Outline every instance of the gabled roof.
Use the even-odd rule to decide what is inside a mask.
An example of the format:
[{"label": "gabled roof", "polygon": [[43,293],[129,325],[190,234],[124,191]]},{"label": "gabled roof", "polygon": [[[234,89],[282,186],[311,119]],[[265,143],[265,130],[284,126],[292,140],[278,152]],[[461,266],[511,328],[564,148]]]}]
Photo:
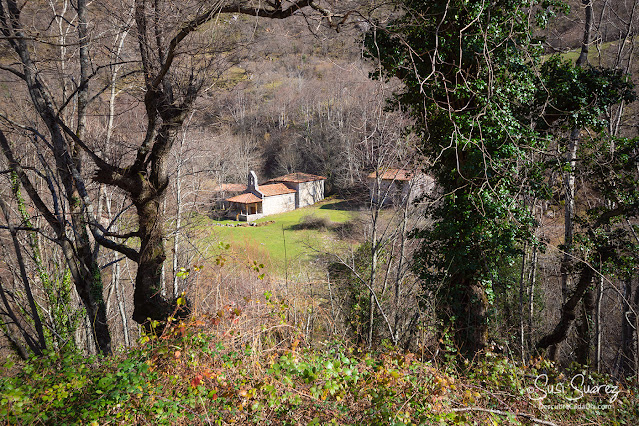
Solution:
[{"label": "gabled roof", "polygon": [[226,201],[231,202],[243,204],[248,204],[260,202],[262,201],[262,199],[252,193],[245,193],[226,199]]},{"label": "gabled roof", "polygon": [[[414,172],[410,170],[404,169],[388,168],[381,171],[380,178],[383,180],[410,181],[414,176]],[[368,175],[368,178],[376,179],[378,171],[374,171]]]},{"label": "gabled roof", "polygon": [[313,181],[322,180],[326,180],[326,177],[306,173],[296,172],[297,173],[292,173],[282,176],[274,178],[267,182],[284,182],[299,183]]},{"label": "gabled roof", "polygon": [[258,189],[265,197],[286,194],[291,193],[295,193],[296,191],[287,187],[287,186],[282,183],[272,183],[274,184],[259,185]]},{"label": "gabled roof", "polygon": [[[257,190],[265,197],[280,195],[285,194],[295,193],[296,191],[287,187],[287,186],[281,183],[273,183],[275,184],[260,185]],[[245,192],[245,193],[226,199],[226,201],[236,203],[247,204],[261,202],[263,199],[251,192]]]}]

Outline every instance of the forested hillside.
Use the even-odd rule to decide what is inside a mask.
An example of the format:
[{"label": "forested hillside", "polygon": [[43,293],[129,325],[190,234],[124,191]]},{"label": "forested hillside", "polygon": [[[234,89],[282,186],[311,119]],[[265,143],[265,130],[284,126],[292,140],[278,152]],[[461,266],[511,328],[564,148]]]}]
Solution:
[{"label": "forested hillside", "polygon": [[[1,0],[0,5],[0,210],[0,353],[5,360],[0,385],[0,412],[7,423],[328,424],[632,424],[639,419],[639,220],[639,148],[636,93],[637,1],[522,1],[331,0],[39,1]],[[323,178],[325,201],[245,223],[230,211],[228,183],[246,187],[251,170],[261,183],[296,172]]]}]

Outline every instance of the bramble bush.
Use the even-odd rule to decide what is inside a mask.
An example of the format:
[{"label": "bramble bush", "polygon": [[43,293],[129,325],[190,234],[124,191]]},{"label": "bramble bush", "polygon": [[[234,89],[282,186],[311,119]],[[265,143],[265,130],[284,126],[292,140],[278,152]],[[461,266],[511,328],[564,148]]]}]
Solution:
[{"label": "bramble bush", "polygon": [[[636,383],[620,384],[620,395],[608,410],[543,410],[527,393],[536,375],[548,374],[549,383],[560,383],[581,370],[559,372],[552,363],[539,359],[523,367],[502,356],[489,353],[472,361],[451,360],[441,365],[387,347],[381,352],[369,353],[340,340],[324,342],[317,348],[306,347],[301,333],[284,322],[286,306],[269,294],[266,299],[240,307],[228,305],[215,314],[201,315],[180,321],[170,321],[160,336],[146,334],[138,347],[107,358],[85,357],[73,353],[59,354],[51,352],[27,362],[17,375],[0,377],[0,417],[8,424],[289,424],[365,424],[388,425],[435,424],[528,424],[532,417],[556,424],[632,424],[639,416]],[[544,404],[562,403],[562,394],[549,395]],[[595,383],[612,383],[607,376],[589,377]],[[602,399],[603,395],[593,395],[589,402]]]}]

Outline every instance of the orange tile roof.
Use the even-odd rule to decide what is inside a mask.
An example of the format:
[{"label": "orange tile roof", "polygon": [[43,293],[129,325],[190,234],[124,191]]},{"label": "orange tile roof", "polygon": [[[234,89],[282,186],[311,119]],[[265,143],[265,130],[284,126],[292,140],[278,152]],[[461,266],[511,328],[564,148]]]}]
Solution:
[{"label": "orange tile roof", "polygon": [[231,202],[237,203],[246,204],[261,202],[261,198],[258,197],[252,193],[245,193],[226,199],[226,201]]},{"label": "orange tile roof", "polygon": [[[414,172],[409,170],[404,169],[400,169],[390,168],[391,169],[386,169],[381,173],[380,178],[383,180],[388,180],[407,181],[411,180],[414,176]],[[377,171],[369,173],[368,178],[375,179],[377,176]]]},{"label": "orange tile roof", "polygon": [[297,183],[313,181],[320,180],[326,180],[326,177],[310,174],[297,172],[274,178],[267,182],[288,182]]},{"label": "orange tile roof", "polygon": [[274,184],[260,185],[257,189],[265,196],[272,196],[285,194],[290,193],[295,193],[296,191],[287,187],[287,186],[281,183],[272,183]]}]

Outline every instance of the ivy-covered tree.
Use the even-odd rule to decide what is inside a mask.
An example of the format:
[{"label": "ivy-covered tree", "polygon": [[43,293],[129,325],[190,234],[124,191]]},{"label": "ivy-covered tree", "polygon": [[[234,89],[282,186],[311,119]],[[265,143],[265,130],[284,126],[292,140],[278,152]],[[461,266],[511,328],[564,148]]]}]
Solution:
[{"label": "ivy-covered tree", "polygon": [[[577,321],[578,345],[576,352],[577,361],[582,364],[591,364],[590,354],[595,305],[593,283],[595,277],[600,274],[624,280],[631,279],[637,262],[632,256],[638,242],[629,220],[639,215],[639,203],[637,157],[638,139],[618,137],[610,133],[608,107],[622,102],[628,104],[634,101],[636,96],[631,80],[622,70],[576,65],[554,57],[545,62],[541,69],[543,84],[536,97],[537,108],[545,119],[539,125],[540,130],[546,127],[556,141],[558,151],[567,153],[562,162],[551,161],[572,178],[573,188],[566,191],[563,202],[566,206],[573,204],[570,214],[566,214],[564,227],[569,228],[562,248],[571,260],[562,262],[562,274],[576,276],[574,285],[566,288],[560,318],[555,327],[538,342],[537,347],[541,350],[549,349],[549,358],[558,359],[557,345],[566,339],[573,324]],[[576,195],[574,185],[575,175],[583,182],[582,189],[594,194],[587,206],[577,210],[574,206]],[[582,130],[589,130],[592,136],[582,136]]]},{"label": "ivy-covered tree", "polygon": [[520,0],[498,0],[493,2],[453,0],[445,1],[406,0],[402,2],[404,13],[383,29],[373,29],[367,36],[368,53],[379,62],[381,76],[401,78],[405,88],[394,96],[394,106],[406,109],[416,120],[414,131],[422,137],[421,149],[429,164],[426,169],[437,181],[440,198],[431,213],[432,226],[414,232],[423,242],[415,262],[428,290],[437,296],[439,307],[439,314],[445,326],[452,329],[455,342],[463,354],[471,355],[481,350],[487,342],[488,322],[487,308],[492,294],[492,283],[499,265],[512,264],[521,253],[521,242],[532,239],[532,219],[522,200],[528,188],[522,183],[528,150],[537,148],[545,141],[537,138],[530,119],[528,106],[536,91],[537,80],[533,68],[541,52],[540,44],[532,37],[527,8],[531,3]]},{"label": "ivy-covered tree", "polygon": [[[577,66],[554,58],[542,60],[543,43],[533,37],[533,21],[543,24],[554,7],[564,7],[556,2],[541,3],[518,0],[499,0],[489,3],[471,0],[432,1],[404,0],[401,15],[386,26],[373,28],[366,38],[369,55],[379,62],[378,77],[398,77],[404,84],[403,89],[395,94],[391,105],[407,110],[415,120],[413,131],[420,135],[422,152],[427,160],[426,171],[434,176],[439,188],[436,206],[430,213],[433,225],[413,233],[423,241],[415,261],[427,290],[436,296],[443,325],[452,331],[455,342],[464,354],[473,355],[486,345],[489,322],[488,308],[498,271],[513,263],[521,253],[522,243],[535,240],[532,233],[534,222],[526,206],[526,198],[544,196],[547,192],[544,168],[532,155],[549,147],[565,149],[566,132],[579,136],[575,129],[600,129],[605,110],[613,104],[634,99],[631,85],[624,74],[616,70],[590,67],[582,60]],[[581,276],[584,286],[577,284],[562,311],[562,322],[552,334],[543,339],[538,348],[563,339],[574,318],[574,306],[580,301],[595,272],[586,260]],[[629,213],[636,202],[614,196],[606,211],[598,207],[584,233],[598,249],[591,253],[608,253],[610,244],[595,244],[595,229],[607,224],[608,219],[620,212]],[[610,188],[626,188],[621,177]],[[616,162],[628,157],[616,153]],[[573,167],[559,160],[561,167]],[[603,177],[593,183],[607,180]]]}]

